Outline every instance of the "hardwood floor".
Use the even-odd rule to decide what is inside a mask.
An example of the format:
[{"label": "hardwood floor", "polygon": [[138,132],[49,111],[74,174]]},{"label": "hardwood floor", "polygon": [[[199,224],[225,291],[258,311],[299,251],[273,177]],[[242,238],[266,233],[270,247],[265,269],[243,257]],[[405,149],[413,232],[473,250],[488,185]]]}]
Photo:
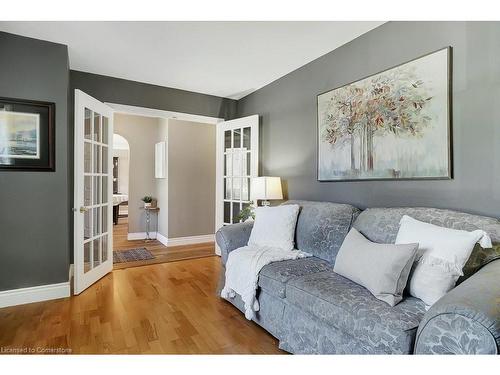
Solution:
[{"label": "hardwood floor", "polygon": [[215,256],[215,246],[213,242],[196,244],[194,245],[172,246],[167,247],[157,240],[148,241],[140,240],[127,240],[128,228],[128,218],[119,218],[118,224],[113,226],[113,243],[114,250],[123,250],[144,247],[152,253],[155,259],[131,262],[118,263],[114,264],[114,269],[119,269],[167,262],[211,256]]},{"label": "hardwood floor", "polygon": [[182,354],[239,353],[279,354],[284,352],[279,350],[277,340],[254,323],[247,320],[235,307],[216,296],[217,279],[221,269],[219,257],[208,257],[182,261],[116,270],[109,274],[78,296],[62,299],[0,309],[0,347],[4,353],[10,349],[34,348],[70,349],[72,353],[159,353]]}]

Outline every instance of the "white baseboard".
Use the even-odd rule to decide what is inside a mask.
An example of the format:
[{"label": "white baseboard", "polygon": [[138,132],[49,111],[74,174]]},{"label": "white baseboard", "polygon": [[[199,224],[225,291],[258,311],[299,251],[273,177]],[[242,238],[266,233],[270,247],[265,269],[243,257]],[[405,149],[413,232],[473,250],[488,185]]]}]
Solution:
[{"label": "white baseboard", "polygon": [[[135,232],[131,233],[128,233],[127,238],[129,240],[139,240],[146,239],[147,235],[146,232]],[[156,237],[157,233],[155,232],[149,232],[149,236],[154,239]]]},{"label": "white baseboard", "polygon": [[39,286],[24,288],[9,290],[0,292],[0,308],[48,300],[69,297],[71,292],[70,289],[70,281],[61,283],[44,285]]},{"label": "white baseboard", "polygon": [[163,245],[167,246],[168,244],[168,238],[159,233],[157,233],[156,236],[157,240],[163,244]]},{"label": "white baseboard", "polygon": [[[194,236],[182,237],[172,238],[168,238],[160,233],[154,232],[150,232],[150,238],[156,239],[164,245],[167,246],[176,246],[196,244],[201,243],[212,242],[216,239],[214,234]],[[146,232],[135,232],[133,233],[128,233],[127,238],[129,240],[142,240],[146,238]]]},{"label": "white baseboard", "polygon": [[169,238],[167,240],[168,246],[174,246],[187,245],[201,243],[212,242],[216,239],[214,234],[210,234],[208,235],[191,236],[187,237]]}]

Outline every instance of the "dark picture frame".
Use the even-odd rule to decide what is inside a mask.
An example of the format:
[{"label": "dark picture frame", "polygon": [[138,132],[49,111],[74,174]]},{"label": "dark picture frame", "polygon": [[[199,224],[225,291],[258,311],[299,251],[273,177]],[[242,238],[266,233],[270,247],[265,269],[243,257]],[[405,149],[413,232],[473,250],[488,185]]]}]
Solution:
[{"label": "dark picture frame", "polygon": [[0,170],[7,171],[55,171],[55,103],[31,100],[7,98],[0,97]]},{"label": "dark picture frame", "polygon": [[[316,100],[316,112],[317,118],[316,129],[317,155],[317,165],[316,172],[318,182],[339,182],[362,181],[394,181],[417,180],[448,180],[453,179],[453,122],[452,115],[453,111],[452,104],[452,96],[453,90],[452,86],[453,74],[453,47],[447,46],[390,67],[381,71],[377,72],[318,94]],[[334,178],[328,178],[322,177],[321,168],[321,158],[320,156],[322,144],[322,135],[320,115],[320,97],[359,83],[371,79],[420,60],[441,52],[446,52],[446,75],[445,80],[446,96],[444,101],[447,107],[442,112],[446,114],[446,120],[443,126],[446,126],[446,168],[446,172],[439,176],[413,176],[409,177],[395,176],[358,176],[354,175],[338,176]],[[359,165],[362,162],[357,161]]]}]

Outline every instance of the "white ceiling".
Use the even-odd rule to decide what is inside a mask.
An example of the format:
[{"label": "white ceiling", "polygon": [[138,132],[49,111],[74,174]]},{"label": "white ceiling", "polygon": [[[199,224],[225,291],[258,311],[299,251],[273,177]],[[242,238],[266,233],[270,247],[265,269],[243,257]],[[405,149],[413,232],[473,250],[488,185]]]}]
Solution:
[{"label": "white ceiling", "polygon": [[239,99],[378,26],[384,22],[333,22],[0,22],[0,30],[68,45],[71,69],[127,79],[224,97]]}]

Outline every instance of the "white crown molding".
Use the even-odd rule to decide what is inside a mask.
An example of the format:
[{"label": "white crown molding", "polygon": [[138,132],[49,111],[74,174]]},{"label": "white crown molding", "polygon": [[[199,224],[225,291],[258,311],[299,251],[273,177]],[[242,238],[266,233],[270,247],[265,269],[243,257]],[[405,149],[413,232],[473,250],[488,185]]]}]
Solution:
[{"label": "white crown molding", "polygon": [[61,283],[44,285],[39,286],[9,290],[0,292],[0,308],[36,302],[69,297],[71,292],[70,281]]}]

